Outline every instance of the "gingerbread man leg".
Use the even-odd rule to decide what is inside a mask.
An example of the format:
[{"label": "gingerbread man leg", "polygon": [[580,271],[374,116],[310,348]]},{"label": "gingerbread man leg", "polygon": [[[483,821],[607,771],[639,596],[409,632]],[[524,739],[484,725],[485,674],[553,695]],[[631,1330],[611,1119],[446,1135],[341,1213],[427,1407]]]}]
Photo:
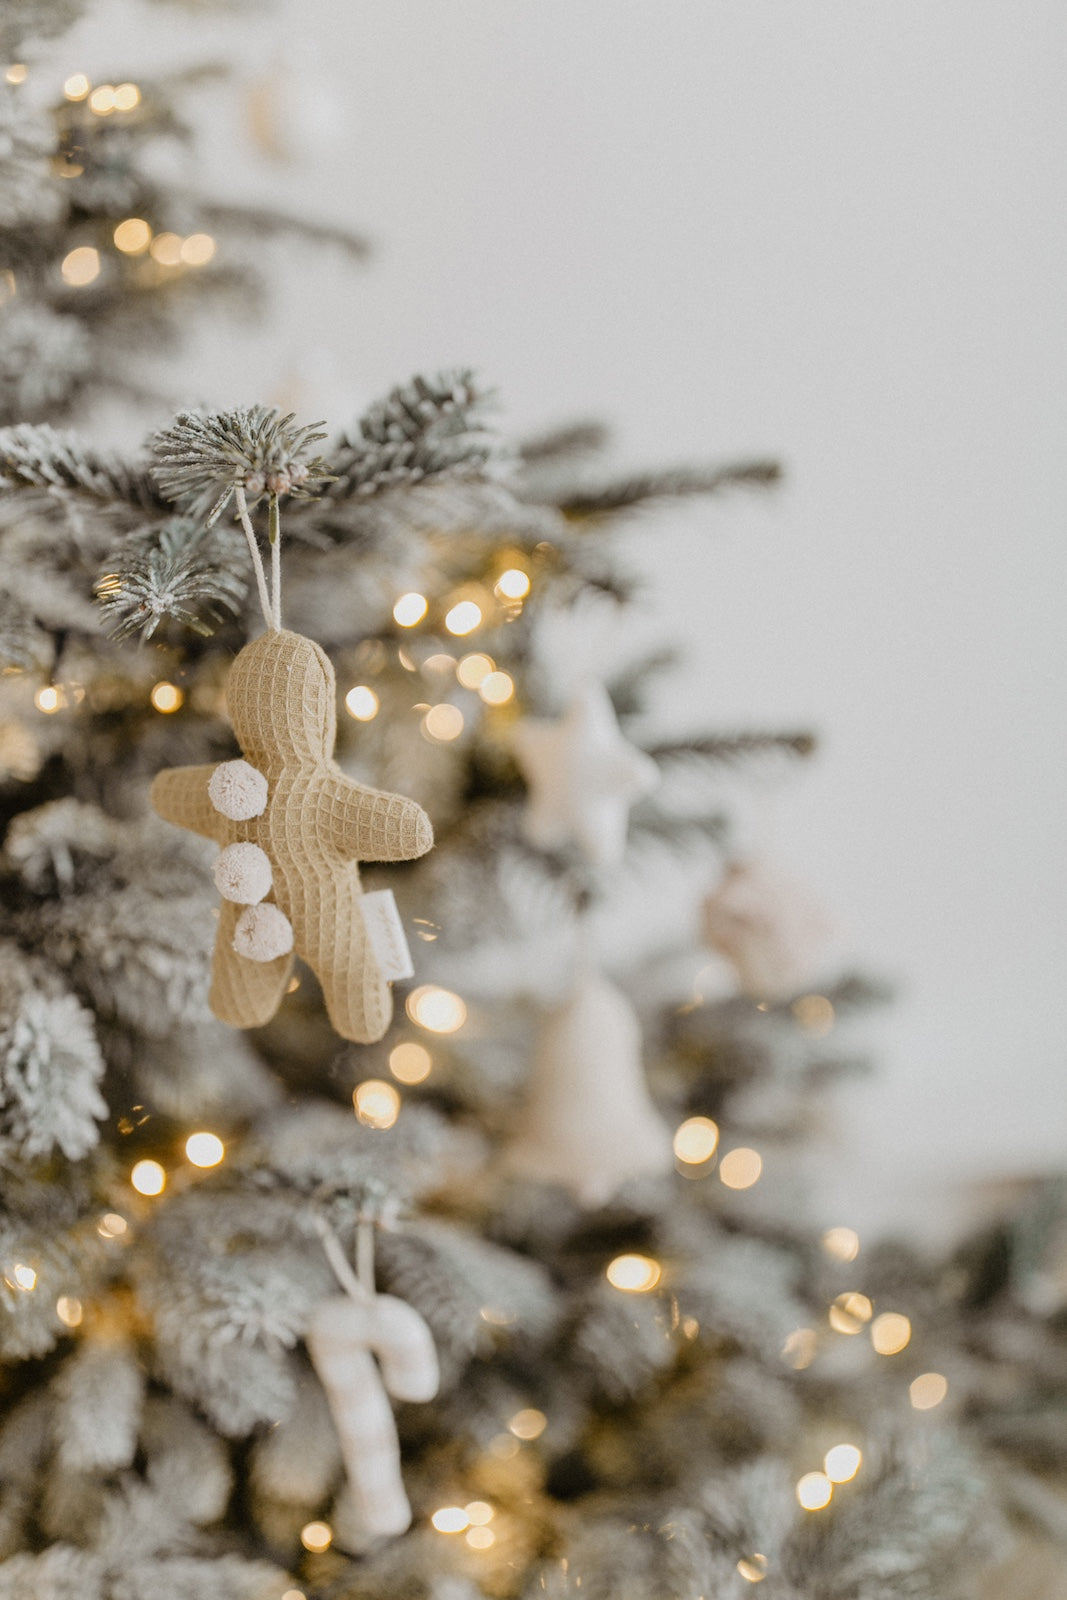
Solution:
[{"label": "gingerbread man leg", "polygon": [[320,982],[330,1022],[339,1035],[354,1042],[373,1043],[384,1035],[392,1014],[392,997],[366,934],[362,910],[362,893],[353,873],[342,878],[340,885],[326,882],[307,898],[303,934],[307,960]]},{"label": "gingerbread man leg", "polygon": [[237,921],[244,907],[224,900],[220,909],[219,924],[214,953],[209,1003],[215,1016],[232,1026],[243,1028],[261,1026],[272,1018],[287,989],[293,962],[292,953],[262,963],[240,955],[234,948],[234,937]]}]

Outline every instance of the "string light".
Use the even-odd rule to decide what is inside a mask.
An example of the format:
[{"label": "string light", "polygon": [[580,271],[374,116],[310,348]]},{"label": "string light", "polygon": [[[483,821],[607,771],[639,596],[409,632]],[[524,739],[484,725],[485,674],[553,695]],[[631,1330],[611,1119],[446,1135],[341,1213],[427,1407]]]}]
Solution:
[{"label": "string light", "polygon": [[858,1334],[864,1325],[870,1322],[873,1312],[873,1306],[868,1297],[859,1292],[847,1292],[837,1296],[828,1312],[828,1319],[832,1328],[839,1333],[850,1335]]},{"label": "string light", "polygon": [[94,89],[89,96],[89,107],[94,114],[103,117],[112,114],[116,109],[116,96],[114,86],[106,84]]},{"label": "string light", "polygon": [[457,667],[456,657],[442,651],[428,656],[423,663],[424,672],[445,674],[454,672]]},{"label": "string light", "polygon": [[921,1375],[912,1381],[909,1387],[910,1403],[915,1410],[928,1410],[940,1405],[948,1393],[948,1381],[941,1373],[929,1372]]},{"label": "string light", "polygon": [[12,1275],[14,1286],[25,1292],[33,1291],[37,1282],[37,1272],[31,1267],[22,1263],[18,1263],[13,1266]]},{"label": "string light", "polygon": [[798,1481],[796,1487],[797,1500],[803,1509],[811,1511],[820,1510],[830,1503],[833,1492],[833,1483],[823,1471],[813,1471],[805,1474]]},{"label": "string light", "polygon": [[467,1007],[461,997],[452,992],[435,985],[423,985],[412,991],[407,997],[405,1005],[408,1016],[415,1022],[430,1032],[448,1034],[456,1031],[462,1027],[467,1018]]},{"label": "string light", "polygon": [[408,592],[401,596],[396,602],[393,608],[393,618],[398,625],[404,627],[414,627],[425,617],[428,610],[428,603],[425,596],[417,592]]},{"label": "string light", "polygon": [[410,1085],[421,1083],[429,1076],[432,1069],[432,1058],[429,1051],[416,1042],[404,1042],[394,1047],[389,1054],[389,1068],[393,1075],[399,1082]]},{"label": "string light", "polygon": [[613,1287],[629,1293],[645,1293],[655,1288],[661,1277],[661,1266],[654,1259],[638,1254],[623,1254],[613,1259],[606,1268],[606,1277]]},{"label": "string light", "polygon": [[471,1525],[475,1527],[484,1526],[491,1522],[495,1514],[494,1506],[484,1501],[476,1500],[467,1504],[464,1508]]},{"label": "string light", "polygon": [[761,1175],[763,1163],[759,1153],[753,1149],[745,1147],[738,1147],[727,1153],[722,1159],[719,1166],[718,1175],[723,1184],[732,1189],[739,1190],[747,1189],[755,1184]]},{"label": "string light", "polygon": [[474,631],[482,621],[482,610],[474,601],[467,600],[456,603],[445,615],[445,626],[449,632],[456,636],[464,636]]},{"label": "string light", "polygon": [[100,274],[100,254],[93,246],[80,246],[68,253],[61,265],[61,274],[65,282],[71,287],[83,287],[93,282]]},{"label": "string light", "polygon": [[313,1553],[322,1553],[330,1547],[333,1539],[333,1532],[331,1527],[328,1523],[316,1520],[308,1523],[301,1529],[300,1540],[305,1549]]},{"label": "string light", "polygon": [[180,236],[172,232],[162,232],[153,238],[149,247],[149,253],[156,262],[168,268],[181,264],[181,254],[183,242]]},{"label": "string light", "polygon": [[466,1531],[470,1525],[470,1520],[465,1509],[458,1506],[446,1506],[439,1509],[433,1513],[430,1520],[436,1530],[443,1533],[452,1534]]},{"label": "string light", "polygon": [[495,591],[498,596],[506,600],[515,601],[523,599],[529,593],[531,585],[530,577],[524,570],[517,568],[510,568],[501,574],[495,585]]},{"label": "string light", "polygon": [[469,1529],[465,1536],[465,1541],[468,1546],[474,1549],[483,1550],[490,1548],[495,1542],[496,1536],[492,1529],[482,1526],[476,1526]]},{"label": "string light", "polygon": [[113,99],[115,111],[124,112],[134,109],[141,102],[141,93],[137,85],[130,83],[125,83],[115,87]]},{"label": "string light", "polygon": [[97,1231],[100,1236],[106,1239],[112,1239],[124,1236],[128,1230],[128,1221],[121,1215],[114,1212],[107,1212],[100,1220],[97,1225]]},{"label": "string light", "polygon": [[135,1164],[130,1175],[130,1182],[136,1191],[145,1196],[156,1196],[162,1193],[166,1183],[166,1174],[161,1164],[152,1159],[142,1159]]},{"label": "string light", "polygon": [[216,239],[205,233],[196,233],[186,237],[181,246],[180,257],[182,262],[187,265],[197,266],[206,265],[214,258],[217,248]]},{"label": "string light", "polygon": [[393,1085],[384,1080],[368,1079],[359,1084],[353,1092],[353,1103],[358,1120],[367,1127],[383,1130],[393,1126],[397,1120],[401,1104],[400,1096]]},{"label": "string light", "polygon": [[457,678],[464,687],[477,691],[495,669],[495,663],[490,656],[480,653],[472,653],[461,658],[456,669]]},{"label": "string light", "polygon": [[856,1259],[860,1248],[860,1240],[858,1234],[850,1227],[838,1226],[827,1229],[822,1236],[822,1246],[829,1256],[844,1263],[849,1263]]},{"label": "string light", "polygon": [[886,1356],[894,1355],[906,1348],[911,1338],[912,1330],[909,1318],[903,1314],[894,1312],[885,1312],[875,1318],[870,1329],[871,1342],[876,1353]]},{"label": "string light", "polygon": [[113,234],[113,240],[117,249],[127,254],[140,254],[147,250],[152,240],[152,227],[142,218],[129,218],[116,225]]},{"label": "string light", "polygon": [[812,1364],[817,1352],[817,1336],[814,1328],[802,1327],[794,1330],[789,1334],[784,1342],[781,1352],[782,1359],[796,1370],[803,1370]]},{"label": "string light", "polygon": [[479,687],[479,694],[484,703],[493,706],[504,705],[513,698],[515,685],[509,674],[500,670],[489,673]]},{"label": "string light", "polygon": [[174,684],[162,680],[154,686],[150,695],[151,705],[160,713],[168,714],[177,711],[184,702],[184,692]]},{"label": "string light", "polygon": [[47,715],[55,714],[66,702],[61,690],[57,686],[49,685],[41,688],[35,693],[34,704],[39,711]]},{"label": "string light", "polygon": [[674,1155],[680,1163],[689,1166],[703,1166],[714,1156],[719,1140],[719,1128],[713,1120],[703,1116],[695,1116],[684,1121],[676,1130],[673,1141]]},{"label": "string light", "polygon": [[380,708],[380,702],[378,696],[368,685],[356,685],[345,695],[345,706],[350,715],[355,719],[362,722],[370,721],[376,716]]},{"label": "string light", "polygon": [[747,1582],[754,1583],[760,1582],[767,1576],[768,1564],[767,1557],[760,1553],[755,1553],[751,1556],[743,1558],[737,1562],[737,1571]]},{"label": "string light", "polygon": [[547,1418],[544,1413],[535,1408],[524,1408],[515,1414],[509,1421],[507,1425],[509,1431],[515,1438],[524,1442],[530,1442],[541,1436],[547,1426]]},{"label": "string light", "polygon": [[25,82],[28,76],[28,67],[21,63],[13,63],[6,68],[4,75],[6,82],[11,85],[19,85]]},{"label": "string light", "polygon": [[844,1483],[854,1478],[862,1462],[862,1453],[859,1448],[850,1444],[844,1443],[833,1447],[828,1451],[824,1459],[824,1467],[827,1477],[835,1484]]},{"label": "string light", "polygon": [[82,1303],[78,1298],[64,1295],[59,1297],[56,1302],[56,1314],[60,1322],[65,1326],[72,1329],[78,1327],[82,1322],[84,1313]]},{"label": "string light", "polygon": [[65,98],[73,102],[83,101],[89,94],[91,87],[90,79],[82,73],[76,73],[67,78],[64,83],[63,90]]},{"label": "string light", "polygon": [[225,1154],[224,1142],[214,1133],[207,1131],[198,1131],[188,1137],[185,1144],[185,1153],[191,1164],[199,1168],[207,1169],[215,1166],[222,1162]]},{"label": "string light", "polygon": [[463,731],[465,719],[461,710],[452,704],[445,702],[431,706],[422,719],[421,730],[425,737],[432,742],[450,742],[456,739]]}]

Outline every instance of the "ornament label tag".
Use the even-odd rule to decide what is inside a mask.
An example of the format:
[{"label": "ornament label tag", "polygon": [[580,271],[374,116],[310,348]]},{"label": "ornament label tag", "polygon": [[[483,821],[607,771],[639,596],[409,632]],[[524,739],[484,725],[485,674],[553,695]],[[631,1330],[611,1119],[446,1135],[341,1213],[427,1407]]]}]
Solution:
[{"label": "ornament label tag", "polygon": [[392,982],[414,977],[414,967],[393,892],[387,889],[364,894],[361,901],[366,933],[378,963],[383,981]]}]

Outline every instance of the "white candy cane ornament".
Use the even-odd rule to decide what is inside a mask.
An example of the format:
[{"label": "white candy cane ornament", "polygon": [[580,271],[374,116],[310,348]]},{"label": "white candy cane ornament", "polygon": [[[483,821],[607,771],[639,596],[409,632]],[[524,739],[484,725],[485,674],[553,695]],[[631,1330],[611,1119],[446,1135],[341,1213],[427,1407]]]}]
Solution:
[{"label": "white candy cane ornament", "polygon": [[360,1274],[353,1273],[334,1234],[322,1224],[323,1247],[346,1294],[325,1301],[314,1310],[305,1340],[311,1360],[328,1399],[339,1438],[351,1495],[365,1534],[372,1538],[398,1536],[410,1526],[412,1515],[402,1479],[398,1436],[388,1394],[399,1400],[428,1401],[438,1392],[439,1366],[432,1333],[421,1315],[403,1300],[374,1292],[371,1224],[361,1222],[358,1241]]}]

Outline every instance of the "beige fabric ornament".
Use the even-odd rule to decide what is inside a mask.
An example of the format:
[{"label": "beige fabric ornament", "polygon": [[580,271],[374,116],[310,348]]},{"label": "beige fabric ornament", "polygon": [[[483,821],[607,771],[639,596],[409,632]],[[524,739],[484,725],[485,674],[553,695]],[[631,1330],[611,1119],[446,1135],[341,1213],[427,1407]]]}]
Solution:
[{"label": "beige fabric ornament", "polygon": [[546,1014],[539,1033],[520,1130],[505,1154],[505,1166],[512,1174],[564,1186],[586,1205],[602,1204],[629,1179],[673,1171],[671,1136],[648,1094],[643,1072],[639,1023],[627,996],[601,975],[587,967],[564,1004]]},{"label": "beige fabric ornament", "polygon": [[[221,906],[209,1004],[217,1017],[237,1027],[260,1026],[273,1016],[289,983],[293,950],[307,962],[320,981],[330,1022],[342,1038],[372,1043],[384,1035],[392,1013],[391,991],[364,926],[358,862],[414,859],[431,848],[434,835],[427,815],[413,800],[367,787],[343,775],[332,757],[336,732],[336,681],[331,663],[316,642],[289,631],[273,628],[237,654],[227,686],[228,709],[245,761],[165,770],[153,782],[150,799],[159,816],[228,847],[247,842],[264,851],[272,872],[271,898],[252,907],[227,899]],[[266,780],[267,798],[259,813],[251,809],[263,793],[255,778]],[[291,943],[285,947],[280,918],[291,924]]]},{"label": "beige fabric ornament", "polygon": [[729,961],[736,973],[741,993],[755,1000],[772,1002],[790,999],[802,991],[814,978],[823,949],[834,932],[833,923],[807,887],[761,861],[753,860],[729,865],[718,888],[704,900],[702,910],[702,941]]}]

